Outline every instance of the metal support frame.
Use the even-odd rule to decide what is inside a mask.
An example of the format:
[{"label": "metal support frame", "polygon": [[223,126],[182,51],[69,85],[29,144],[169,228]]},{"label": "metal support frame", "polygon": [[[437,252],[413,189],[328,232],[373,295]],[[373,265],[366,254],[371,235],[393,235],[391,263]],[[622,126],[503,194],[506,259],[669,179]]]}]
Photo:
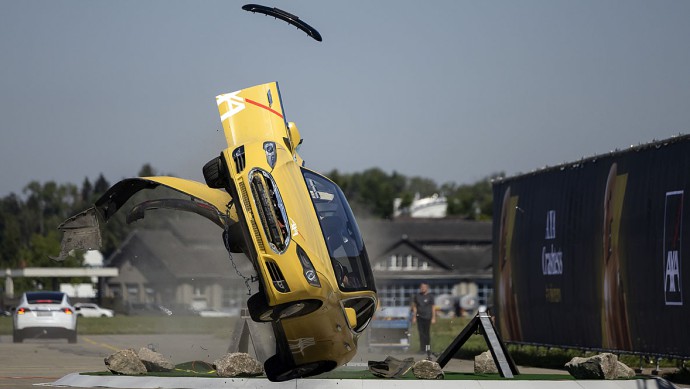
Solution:
[{"label": "metal support frame", "polygon": [[503,378],[514,378],[514,375],[520,374],[504,343],[496,331],[491,318],[486,312],[479,312],[467,325],[453,341],[438,357],[437,362],[443,368],[468,340],[472,334],[480,330],[485,340],[500,374]]},{"label": "metal support frame", "polygon": [[267,342],[258,341],[263,338],[260,335],[260,331],[256,323],[252,321],[246,307],[241,310],[241,320],[235,328],[231,336],[232,341],[228,347],[227,353],[234,353],[238,352],[250,354],[249,351],[250,341],[251,343],[253,353],[257,360],[264,361],[273,354],[267,347]]}]

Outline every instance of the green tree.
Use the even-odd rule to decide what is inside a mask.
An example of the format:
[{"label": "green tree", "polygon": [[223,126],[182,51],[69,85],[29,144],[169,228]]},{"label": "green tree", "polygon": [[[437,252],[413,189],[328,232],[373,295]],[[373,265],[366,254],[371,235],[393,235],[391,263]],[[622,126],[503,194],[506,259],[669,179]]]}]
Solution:
[{"label": "green tree", "polygon": [[[0,199],[0,268],[29,267],[69,267],[80,266],[83,257],[81,252],[61,262],[54,261],[49,257],[57,255],[60,251],[61,234],[57,228],[67,218],[89,207],[104,193],[109,189],[110,185],[101,172],[93,186],[89,178],[85,178],[80,188],[73,184],[58,184],[52,181],[45,182],[31,181],[23,188],[24,200],[13,193]],[[101,250],[106,257],[117,248],[133,228],[125,224],[125,212],[119,212],[101,229],[104,244]],[[52,280],[25,280],[15,280],[16,293],[20,293],[28,289],[36,288],[36,281],[47,287]],[[163,211],[160,216],[143,222],[143,226],[162,225],[161,220],[166,215]],[[146,163],[139,172],[143,175],[155,175],[155,169]],[[133,199],[134,203],[150,199],[151,194],[142,193]],[[165,193],[162,197],[170,197],[176,194]]]},{"label": "green tree", "polygon": [[393,201],[404,189],[406,185],[406,178],[395,171],[389,175],[379,168],[372,168],[360,173],[348,174],[341,174],[336,170],[326,174],[332,180],[341,187],[354,211],[359,214],[364,215],[369,215],[382,218],[391,218],[393,210]]},{"label": "green tree", "polygon": [[22,243],[22,232],[20,220],[21,206],[21,200],[13,193],[0,200],[0,269],[7,267],[14,267],[18,265],[18,256]]},{"label": "green tree", "polygon": [[82,203],[88,204],[92,199],[94,192],[94,188],[90,181],[87,176],[83,181],[80,193],[81,195],[81,199]]},{"label": "green tree", "polygon": [[475,220],[491,220],[493,211],[493,191],[491,182],[496,178],[504,175],[504,173],[494,173],[472,184],[460,185],[453,183],[447,183],[441,186],[441,190],[447,198],[448,202],[448,216],[458,216]]},{"label": "green tree", "polygon": [[93,191],[96,196],[99,196],[103,194],[109,189],[110,185],[110,184],[105,178],[102,173],[101,173],[95,182]]},{"label": "green tree", "polygon": [[156,170],[148,163],[145,163],[139,171],[138,175],[136,176],[141,177],[147,177],[156,176],[157,174]]},{"label": "green tree", "polygon": [[431,179],[417,176],[411,178],[407,180],[406,191],[413,194],[418,194],[422,197],[427,197],[438,193],[438,185]]}]

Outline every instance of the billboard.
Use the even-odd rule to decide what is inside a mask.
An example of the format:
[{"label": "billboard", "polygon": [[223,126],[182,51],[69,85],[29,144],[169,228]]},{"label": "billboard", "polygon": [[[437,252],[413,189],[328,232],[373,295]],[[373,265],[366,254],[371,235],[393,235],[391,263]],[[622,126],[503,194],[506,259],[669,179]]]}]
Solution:
[{"label": "billboard", "polygon": [[494,182],[493,258],[495,287],[495,313],[501,334],[506,341],[690,357],[690,264],[687,257],[690,253],[690,229],[684,225],[690,220],[690,206],[685,205],[690,195],[690,136],[683,136]]}]

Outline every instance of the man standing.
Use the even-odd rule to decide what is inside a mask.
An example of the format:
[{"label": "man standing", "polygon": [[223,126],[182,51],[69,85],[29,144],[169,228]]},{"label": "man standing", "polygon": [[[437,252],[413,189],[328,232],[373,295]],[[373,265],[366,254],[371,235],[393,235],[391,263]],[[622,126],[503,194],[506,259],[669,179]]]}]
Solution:
[{"label": "man standing", "polygon": [[411,300],[412,319],[412,323],[417,323],[420,340],[420,352],[425,353],[428,345],[430,351],[430,325],[436,323],[436,311],[434,308],[434,296],[429,291],[429,286],[425,283],[421,283],[419,289],[419,293],[414,295]]}]

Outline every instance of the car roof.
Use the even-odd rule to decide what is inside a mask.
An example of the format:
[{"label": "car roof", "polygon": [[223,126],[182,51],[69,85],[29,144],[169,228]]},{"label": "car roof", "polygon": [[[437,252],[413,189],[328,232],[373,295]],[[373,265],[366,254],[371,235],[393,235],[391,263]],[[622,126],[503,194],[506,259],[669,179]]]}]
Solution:
[{"label": "car roof", "polygon": [[24,293],[28,296],[33,295],[38,295],[42,294],[47,296],[52,295],[56,295],[63,296],[64,294],[64,292],[54,291],[34,291],[30,292],[26,292]]}]

